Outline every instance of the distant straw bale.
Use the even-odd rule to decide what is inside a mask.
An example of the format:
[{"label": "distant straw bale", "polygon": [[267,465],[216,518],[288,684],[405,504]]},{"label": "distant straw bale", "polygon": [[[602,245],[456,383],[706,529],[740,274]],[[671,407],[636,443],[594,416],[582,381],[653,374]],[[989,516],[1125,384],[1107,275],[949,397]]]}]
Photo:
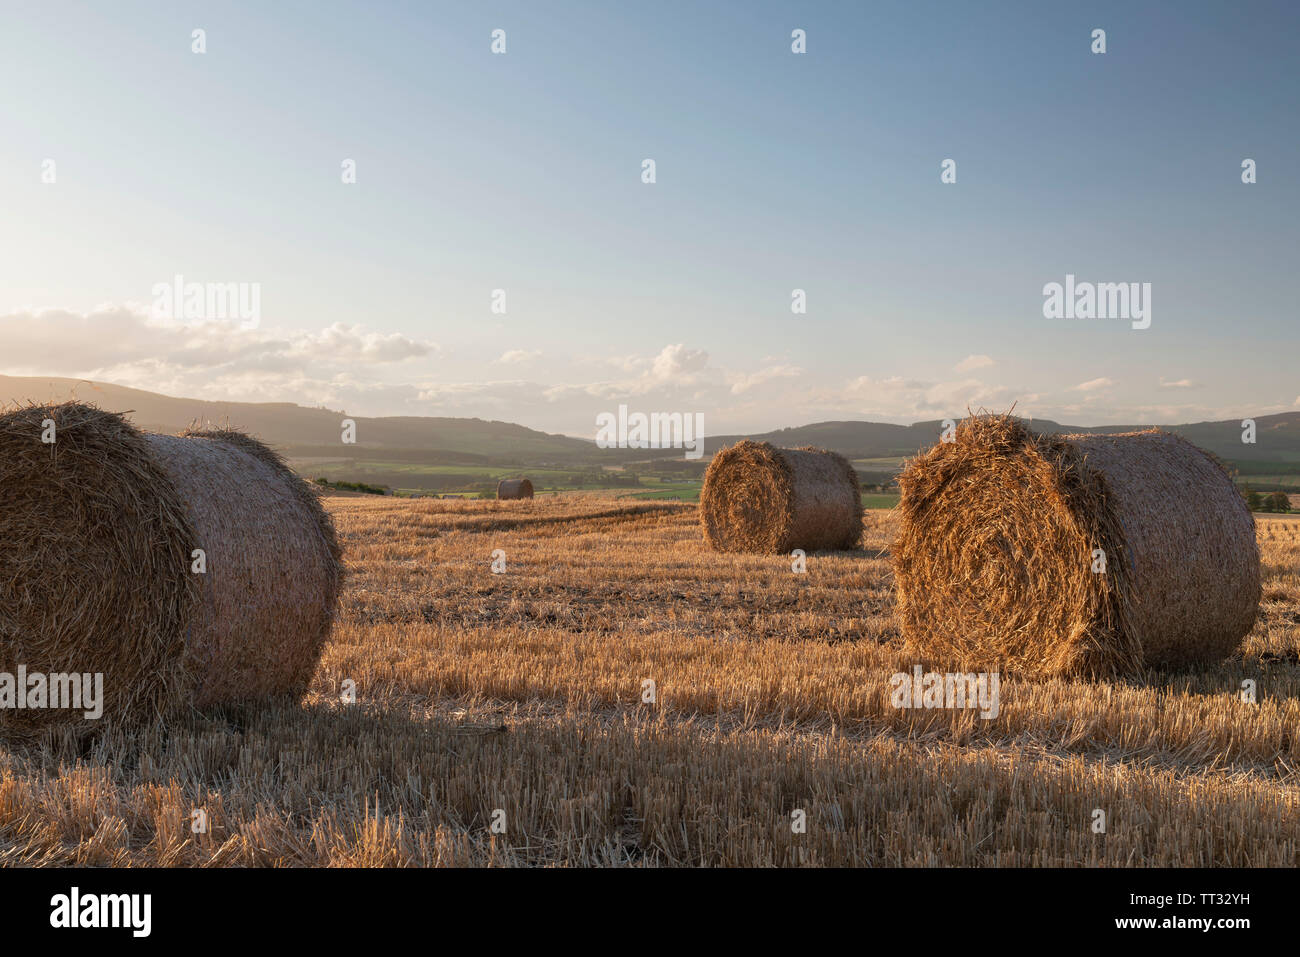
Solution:
[{"label": "distant straw bale", "polygon": [[1182,438],[1160,430],[1104,435],[1037,435],[1013,417],[983,415],[959,424],[953,442],[942,442],[909,463],[901,476],[900,529],[892,553],[902,633],[909,651],[920,656],[1041,676],[1132,673],[1148,666],[1182,667],[1216,662],[1231,654],[1254,624],[1260,593],[1260,566],[1253,519],[1230,478],[1214,459]]},{"label": "distant straw bale", "polygon": [[[228,430],[169,436],[141,433],[122,416],[72,401],[61,405],[21,407],[0,413],[0,592],[0,673],[102,673],[105,720],[135,724],[188,707],[302,696],[312,676],[333,622],[341,574],[340,552],[333,526],[314,494],[271,450],[244,434]],[[21,739],[58,725],[94,728],[79,710],[21,710],[0,707],[0,738]],[[194,572],[195,550],[203,551],[207,573]],[[54,443],[41,442],[47,420],[55,423]]]},{"label": "distant straw bale", "polygon": [[497,492],[498,499],[530,499],[534,497],[534,487],[530,480],[526,478],[520,479],[507,479],[499,481]]},{"label": "distant straw bale", "polygon": [[766,443],[743,440],[715,454],[705,474],[700,497],[700,514],[705,540],[718,552],[787,553],[796,547],[806,551],[855,548],[862,536],[862,507],[859,480],[850,463],[839,454],[818,448],[781,449]]}]

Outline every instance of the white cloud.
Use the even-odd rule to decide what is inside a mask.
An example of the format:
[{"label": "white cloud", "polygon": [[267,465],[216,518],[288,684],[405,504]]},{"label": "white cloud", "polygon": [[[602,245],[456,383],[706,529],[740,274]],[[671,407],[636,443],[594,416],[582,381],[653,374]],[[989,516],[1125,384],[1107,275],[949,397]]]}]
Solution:
[{"label": "white cloud", "polygon": [[1018,397],[1016,390],[970,378],[951,382],[930,382],[895,376],[877,379],[867,376],[860,376],[839,387],[817,387],[807,390],[807,400],[798,403],[805,417],[831,417],[847,413],[867,419],[912,421],[949,415],[964,415],[967,409],[998,411],[1006,410]]},{"label": "white cloud", "polygon": [[396,333],[386,335],[365,330],[361,325],[348,326],[338,322],[318,333],[300,332],[290,333],[289,355],[332,362],[363,363],[380,363],[399,362],[409,358],[423,357],[440,352],[435,343],[417,341]]},{"label": "white cloud", "polygon": [[[1300,409],[1300,396],[1293,404],[1260,402],[1234,407],[1180,403],[1117,405],[1111,400],[1111,379],[1102,377],[1065,388],[1048,373],[1030,382],[1006,384],[981,378],[994,362],[987,356],[968,356],[956,365],[972,371],[927,379],[903,375],[840,377],[796,365],[789,355],[772,355],[749,366],[718,363],[707,351],[678,342],[644,354],[618,356],[565,355],[563,348],[541,352],[512,348],[493,360],[455,365],[460,381],[444,381],[451,364],[431,361],[443,355],[437,344],[342,322],[321,329],[241,329],[237,323],[194,323],[150,318],[146,307],[108,306],[81,313],[65,310],[27,311],[0,316],[0,373],[100,380],[175,396],[232,401],[288,402],[342,409],[358,415],[479,416],[572,434],[594,435],[595,415],[624,403],[639,411],[704,412],[709,433],[758,430],[835,419],[907,422],[964,415],[966,410],[1015,411],[1078,425],[1172,423],[1230,418]],[[1184,378],[1148,385],[1148,401],[1201,394],[1177,390],[1210,388]]]},{"label": "white cloud", "polygon": [[982,368],[986,368],[994,365],[994,360],[987,355],[981,354],[968,356],[959,362],[954,367],[954,371],[961,372],[967,372]]},{"label": "white cloud", "polygon": [[[774,410],[786,410],[793,402],[783,394],[792,382],[795,395],[802,392],[797,382],[806,372],[789,364],[765,364],[756,369],[728,369],[711,365],[708,352],[679,343],[666,345],[656,353],[599,359],[615,375],[549,383],[521,380],[425,384],[420,387],[418,400],[428,403],[425,415],[473,415],[484,414],[533,422],[544,416],[547,426],[578,434],[595,434],[595,416],[601,412],[611,412],[624,403],[638,411],[703,412],[715,432],[725,426],[749,428],[774,417]],[[591,366],[598,360],[587,356],[569,366]]]},{"label": "white cloud", "polygon": [[10,372],[80,375],[145,366],[192,370],[254,371],[285,371],[312,363],[349,366],[397,363],[407,359],[435,355],[440,351],[436,343],[416,341],[400,334],[379,334],[362,326],[337,323],[320,331],[245,329],[235,322],[212,321],[200,322],[155,318],[127,308],[109,306],[84,314],[63,310],[49,310],[0,316],[3,367]]},{"label": "white cloud", "polygon": [[1101,377],[1084,382],[1072,387],[1071,391],[1093,392],[1100,389],[1111,387],[1114,383],[1109,378]]},{"label": "white cloud", "polygon": [[686,380],[703,370],[708,362],[708,355],[705,351],[688,349],[684,344],[666,345],[651,361],[650,374],[654,380],[659,382],[681,379]]},{"label": "white cloud", "polygon": [[504,352],[495,362],[506,364],[516,364],[529,362],[539,357],[543,354],[538,350],[528,351],[530,350],[513,349]]},{"label": "white cloud", "polygon": [[776,365],[750,373],[732,373],[725,376],[730,385],[730,392],[734,395],[741,395],[767,382],[780,378],[795,378],[804,374],[804,370],[798,367],[783,365]]},{"label": "white cloud", "polygon": [[368,396],[375,402],[406,403],[415,397],[415,388],[372,379],[408,360],[438,356],[437,344],[340,323],[318,330],[243,329],[237,322],[191,322],[151,317],[142,309],[109,305],[84,313],[62,310],[14,313],[0,317],[0,372],[17,375],[47,375],[100,380],[176,396],[243,401],[283,401],[331,405]]},{"label": "white cloud", "polygon": [[691,349],[680,343],[665,346],[655,356],[628,356],[605,361],[629,376],[585,383],[555,385],[548,391],[552,399],[568,394],[577,393],[606,400],[627,399],[636,396],[645,396],[655,393],[665,394],[680,393],[721,377],[721,372],[708,369],[708,353],[702,350]]}]

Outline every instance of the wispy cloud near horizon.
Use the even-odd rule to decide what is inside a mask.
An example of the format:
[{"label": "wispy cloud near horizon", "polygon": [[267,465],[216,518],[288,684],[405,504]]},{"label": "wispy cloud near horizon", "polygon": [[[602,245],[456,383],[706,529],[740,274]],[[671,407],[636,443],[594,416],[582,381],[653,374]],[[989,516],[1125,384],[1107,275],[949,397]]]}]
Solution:
[{"label": "wispy cloud near horizon", "polygon": [[[652,353],[583,358],[563,378],[536,375],[536,351],[510,350],[474,362],[467,356],[452,357],[435,342],[362,326],[336,323],[319,330],[239,327],[236,323],[179,321],[151,317],[139,307],[107,305],[91,311],[51,310],[0,315],[0,372],[11,375],[52,376],[98,380],[174,396],[231,401],[281,401],[341,408],[360,415],[445,415],[502,419],[553,432],[590,437],[597,414],[625,403],[650,411],[703,411],[711,433],[764,431],[836,418],[906,423],[1016,407],[1017,414],[1087,425],[1141,422],[1164,423],[1288,411],[1286,403],[1244,410],[1192,404],[1111,403],[1102,413],[1095,401],[1121,391],[1121,382],[1105,375],[1059,390],[990,378],[996,365],[988,356],[970,356],[951,365],[968,373],[952,380],[862,375],[829,382],[817,373],[774,356],[748,368],[721,364],[707,351],[682,342],[668,344]],[[534,375],[502,377],[488,371],[503,366],[533,369]],[[1181,381],[1160,380],[1162,388],[1186,388]],[[479,370],[479,378],[457,377],[454,373]]]}]

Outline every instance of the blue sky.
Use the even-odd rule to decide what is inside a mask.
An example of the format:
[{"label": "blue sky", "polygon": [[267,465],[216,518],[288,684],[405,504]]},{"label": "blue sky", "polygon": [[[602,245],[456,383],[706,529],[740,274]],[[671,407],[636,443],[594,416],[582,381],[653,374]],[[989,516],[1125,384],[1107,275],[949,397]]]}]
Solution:
[{"label": "blue sky", "polygon": [[[771,428],[830,418],[909,422],[987,405],[1080,424],[1188,421],[1300,409],[1294,282],[1300,191],[1291,168],[1300,156],[1299,7],[1290,3],[531,3],[7,3],[0,45],[0,373],[84,376],[187,396],[327,405],[357,414],[481,415],[574,434],[592,434],[595,414],[618,407],[704,412],[709,432]],[[1069,274],[1095,282],[1151,282],[1152,327],[1136,331],[1120,320],[1045,320],[1042,287]],[[151,289],[179,274],[191,281],[260,284],[260,326],[151,318]],[[791,314],[792,289],[807,290],[808,314]],[[807,54],[790,52],[792,29],[807,30]],[[1257,161],[1258,183],[1241,184],[1240,162]],[[507,54],[491,54],[491,31],[506,30]],[[957,161],[957,183],[939,182],[943,159]],[[1092,29],[1106,30],[1107,53],[1090,52]],[[506,289],[507,314],[489,311],[495,288]],[[657,183],[641,183],[642,159],[656,160]],[[341,183],[340,163],[356,160],[357,183]],[[207,53],[191,52],[193,29],[206,30]],[[56,161],[57,181],[41,182],[44,160]]]}]

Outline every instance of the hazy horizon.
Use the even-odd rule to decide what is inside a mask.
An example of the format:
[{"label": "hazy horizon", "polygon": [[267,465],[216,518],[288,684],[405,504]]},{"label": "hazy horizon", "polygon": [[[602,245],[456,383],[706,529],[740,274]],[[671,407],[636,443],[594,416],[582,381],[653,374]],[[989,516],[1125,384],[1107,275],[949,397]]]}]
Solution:
[{"label": "hazy horizon", "polygon": [[[934,418],[903,421],[851,417],[846,418],[784,423],[722,432],[707,432],[708,437],[723,434],[761,434],[814,425],[853,422],[890,425],[906,427],[942,421]],[[1170,427],[1195,425],[1226,420],[1142,421],[1104,423],[1073,420],[1065,421],[1036,417],[1040,421],[1052,421],[1057,425],[1089,429],[1122,426],[1146,427],[1153,426]],[[349,409],[317,404],[311,405],[280,401],[269,401],[261,404],[274,405],[292,405],[306,410],[323,411],[366,418],[384,418],[387,416],[367,416]],[[13,378],[0,373],[0,405],[32,399],[36,401],[54,401],[57,397],[32,393],[10,394],[4,390],[4,379]],[[179,401],[235,403],[244,401],[237,399],[206,399],[197,396],[150,393]],[[127,389],[138,388],[102,380],[76,379],[71,381],[83,383],[88,386],[109,385]],[[105,404],[103,398],[88,391],[76,394],[76,399],[94,404]],[[502,419],[479,416],[447,416],[451,418],[477,418],[486,421],[518,425],[526,425],[511,419]],[[539,431],[554,435],[592,441],[593,434]],[[1009,412],[1020,418],[1019,409],[973,409],[968,411],[974,414]],[[1271,414],[1278,415],[1300,415],[1300,409]],[[958,421],[969,413],[964,410],[952,416]],[[62,377],[30,377],[41,380]],[[398,417],[411,417],[410,413],[401,413]],[[123,411],[111,407],[109,411]]]}]

